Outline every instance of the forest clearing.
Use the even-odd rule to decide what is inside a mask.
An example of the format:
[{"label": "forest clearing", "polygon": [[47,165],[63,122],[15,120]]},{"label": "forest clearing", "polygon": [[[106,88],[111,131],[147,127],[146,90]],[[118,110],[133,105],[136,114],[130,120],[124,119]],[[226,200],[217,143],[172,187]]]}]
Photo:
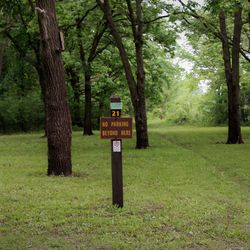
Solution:
[{"label": "forest clearing", "polygon": [[88,249],[92,250],[129,249],[155,250],[162,249],[188,249],[193,250],[208,249],[243,250],[250,249],[250,88],[250,0],[89,0],[0,0],[0,250]]},{"label": "forest clearing", "polygon": [[249,129],[243,127],[243,132],[246,143],[242,145],[224,145],[226,128],[208,128],[181,126],[173,127],[166,126],[165,122],[150,124],[151,147],[143,151],[134,149],[134,140],[123,140],[124,209],[112,207],[110,155],[110,141],[99,139],[99,133],[95,130],[95,136],[83,137],[80,132],[73,132],[73,148],[72,153],[74,168],[73,177],[46,177],[46,141],[40,133],[1,136],[0,145],[0,180],[0,249],[164,249],[249,249],[250,231],[250,185],[249,165],[250,135]]}]

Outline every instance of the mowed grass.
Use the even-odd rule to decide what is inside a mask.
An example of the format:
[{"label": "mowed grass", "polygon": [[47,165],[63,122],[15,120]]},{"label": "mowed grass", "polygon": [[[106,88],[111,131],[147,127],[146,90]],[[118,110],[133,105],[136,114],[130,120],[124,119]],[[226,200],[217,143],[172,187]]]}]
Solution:
[{"label": "mowed grass", "polygon": [[97,131],[92,137],[83,137],[81,132],[73,132],[73,177],[46,177],[47,168],[46,141],[40,133],[17,135],[0,136],[0,249],[150,249],[250,249],[250,129],[243,128],[244,145],[228,145],[221,143],[226,141],[226,128],[169,127],[163,122],[149,125],[151,148],[144,150],[134,150],[135,140],[123,140],[124,207],[120,209],[112,206],[111,181],[110,144],[109,140],[101,140]]}]

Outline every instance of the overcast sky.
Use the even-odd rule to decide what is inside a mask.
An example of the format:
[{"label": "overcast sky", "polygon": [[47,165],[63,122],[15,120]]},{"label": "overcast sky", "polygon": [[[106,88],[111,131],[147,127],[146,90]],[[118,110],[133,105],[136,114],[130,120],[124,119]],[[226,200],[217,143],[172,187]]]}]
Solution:
[{"label": "overcast sky", "polygon": [[[179,1],[177,0],[172,0],[168,1],[170,0],[164,0],[169,3],[170,2],[171,4],[171,2],[175,4],[179,5]],[[200,3],[198,4],[202,5],[204,4],[204,0],[192,0],[195,2]],[[189,0],[181,0],[186,4],[188,1]]]}]

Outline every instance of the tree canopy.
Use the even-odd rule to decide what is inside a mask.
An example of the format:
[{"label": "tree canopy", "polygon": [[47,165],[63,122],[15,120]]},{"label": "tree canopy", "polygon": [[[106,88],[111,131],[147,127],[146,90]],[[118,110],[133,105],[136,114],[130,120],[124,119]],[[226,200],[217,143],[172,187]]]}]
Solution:
[{"label": "tree canopy", "polygon": [[[113,94],[120,95],[124,104],[124,114],[135,115],[138,125],[138,131],[144,126],[140,125],[140,112],[136,115],[139,106],[132,100],[145,96],[145,110],[150,118],[156,116],[162,119],[168,119],[172,123],[191,123],[207,125],[227,124],[229,120],[228,99],[228,85],[223,56],[223,33],[220,21],[224,12],[226,39],[228,45],[229,57],[233,54],[235,14],[238,9],[242,9],[239,55],[239,107],[240,121],[244,124],[249,123],[250,116],[249,95],[249,1],[202,1],[180,1],[171,4],[164,1],[80,1],[60,1],[56,2],[57,16],[60,30],[64,33],[65,49],[62,53],[66,76],[67,94],[69,102],[73,127],[83,127],[84,134],[92,134],[94,129],[98,128],[99,116],[109,115],[109,97]],[[46,105],[44,85],[41,68],[39,32],[34,1],[1,1],[0,6],[0,46],[0,128],[3,133],[18,130],[27,131],[45,127]],[[137,92],[140,85],[128,85],[128,77],[118,44],[104,10],[106,3],[112,14],[112,20],[121,39],[123,48],[127,55],[127,63],[131,69],[131,80],[136,82],[144,76],[143,93]],[[181,66],[182,61],[192,66],[191,72]],[[137,37],[141,31],[141,38]]]}]

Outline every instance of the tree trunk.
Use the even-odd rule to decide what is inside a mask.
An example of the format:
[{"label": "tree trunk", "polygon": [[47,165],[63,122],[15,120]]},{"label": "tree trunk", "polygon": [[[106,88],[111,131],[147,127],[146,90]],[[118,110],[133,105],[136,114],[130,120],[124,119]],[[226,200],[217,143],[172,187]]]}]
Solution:
[{"label": "tree trunk", "polygon": [[92,121],[91,123],[92,114],[91,91],[91,65],[88,65],[87,61],[86,63],[86,58],[85,53],[81,39],[80,30],[80,26],[77,27],[78,31],[78,38],[79,46],[80,58],[82,63],[84,74],[85,84],[84,82],[85,91],[84,95],[85,99],[84,119],[84,125],[83,135],[93,135],[92,128]]},{"label": "tree trunk", "polygon": [[72,174],[71,155],[71,120],[67,98],[64,71],[63,64],[61,59],[59,35],[55,9],[55,0],[37,0],[38,19],[42,45],[41,50],[41,55],[44,75],[47,105],[47,130],[48,152],[48,175],[62,175],[67,176]]},{"label": "tree trunk", "polygon": [[219,19],[220,21],[221,39],[222,43],[223,53],[224,66],[226,79],[228,92],[228,136],[227,143],[230,144],[243,143],[241,132],[240,121],[240,97],[239,74],[239,64],[240,42],[242,26],[241,15],[242,9],[240,8],[235,12],[234,25],[234,30],[232,50],[232,64],[231,61],[231,57],[230,50],[228,42],[228,36],[226,26],[226,20],[225,16],[224,11],[221,11]]},{"label": "tree trunk", "polygon": [[98,108],[99,112],[99,116],[97,120],[98,127],[100,127],[100,117],[103,117],[104,104],[104,100],[105,96],[100,94],[99,93],[99,98],[98,102],[99,102]]},{"label": "tree trunk", "polygon": [[7,45],[7,43],[4,39],[2,42],[1,40],[0,47],[0,77],[1,77],[3,65],[4,65],[4,52]]},{"label": "tree trunk", "polygon": [[229,138],[228,143],[243,143],[241,132],[241,128],[240,123],[241,119],[240,104],[240,84],[239,86],[240,78],[239,68],[240,66],[239,58],[240,52],[241,35],[242,27],[242,8],[239,6],[237,11],[235,12],[234,23],[233,45],[232,50],[232,77],[233,81],[232,92],[232,104],[233,102],[231,109],[232,109],[231,126],[232,130],[235,131]]},{"label": "tree trunk", "polygon": [[82,128],[83,124],[81,117],[81,110],[80,99],[81,93],[80,88],[79,77],[78,75],[72,67],[68,67],[66,70],[67,74],[68,74],[71,86],[73,91],[75,105],[73,113],[74,112],[73,118],[74,117],[73,123]]},{"label": "tree trunk", "polygon": [[136,50],[137,74],[137,83],[135,80],[133,75],[131,66],[121,37],[115,23],[113,19],[111,8],[108,0],[100,1],[102,0],[96,0],[99,5],[103,11],[108,22],[109,28],[118,48],[122,63],[124,68],[125,74],[130,92],[132,104],[134,109],[136,129],[136,148],[140,149],[149,147],[148,137],[146,109],[145,100],[144,88],[145,88],[143,59],[142,52],[143,42],[142,37],[143,29],[142,31],[141,10],[141,1],[139,0],[136,3],[136,10],[138,26],[137,30],[132,13],[132,9],[130,1],[127,1],[134,38]]},{"label": "tree trunk", "polygon": [[[86,61],[84,66],[85,82],[85,105],[84,126],[84,135],[93,135],[92,128],[92,101],[91,84],[92,68],[92,64],[97,55],[98,54],[102,52],[106,48],[108,44],[106,45],[98,51],[97,50],[98,46],[103,35],[107,27],[106,23],[101,29],[101,30],[96,32],[92,41],[92,45],[88,56],[87,63]],[[99,27],[97,27],[98,31]]]},{"label": "tree trunk", "polygon": [[91,96],[92,98],[91,89],[91,81],[90,66],[85,68],[85,99],[84,124],[84,135],[93,135],[92,128],[92,105]]},{"label": "tree trunk", "polygon": [[[141,0],[136,0],[136,8],[137,24],[138,28],[134,27],[135,32],[134,35],[135,44],[136,52],[137,74],[137,85],[138,97],[137,106],[135,114],[136,122],[136,129],[137,137],[136,148],[147,148],[149,145],[148,141],[147,126],[146,104],[145,103],[145,74],[144,70],[143,51],[143,30],[142,17]],[[133,22],[131,26],[135,25]]]}]

